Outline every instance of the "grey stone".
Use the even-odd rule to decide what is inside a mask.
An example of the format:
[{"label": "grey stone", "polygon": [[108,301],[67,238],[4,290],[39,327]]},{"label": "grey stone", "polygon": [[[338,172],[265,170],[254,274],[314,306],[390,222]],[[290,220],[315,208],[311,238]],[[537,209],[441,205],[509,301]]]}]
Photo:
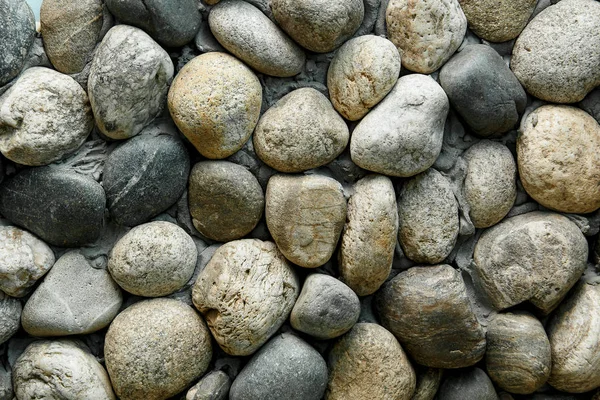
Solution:
[{"label": "grey stone", "polygon": [[363,20],[358,30],[354,34],[355,37],[361,36],[369,34],[373,32],[377,21],[382,0],[363,0],[364,10],[364,15]]},{"label": "grey stone", "polygon": [[444,371],[443,369],[433,368],[427,368],[417,372],[417,383],[414,395],[410,400],[433,400],[438,391],[443,375]]},{"label": "grey stone", "polygon": [[202,23],[194,39],[194,43],[196,47],[201,53],[212,52],[226,52],[226,50],[217,40],[212,33],[208,24]]},{"label": "grey stone", "polygon": [[34,40],[35,28],[35,18],[31,9],[25,0],[4,0],[0,6],[0,37],[2,37],[0,44],[0,86],[4,85],[19,74]]},{"label": "grey stone", "polygon": [[[14,335],[19,330],[21,321],[22,307],[20,300],[9,296],[4,293],[0,293],[0,344],[4,343]],[[0,399],[2,399],[2,391],[0,388]]]},{"label": "grey stone", "polygon": [[188,390],[186,394],[185,400],[227,400],[229,391],[231,384],[231,380],[225,372],[219,370],[215,370],[205,375],[198,383]]},{"label": "grey stone", "polygon": [[448,373],[440,388],[438,396],[439,400],[463,400],[467,398],[471,399],[486,400],[499,400],[492,382],[483,370],[476,368],[464,370],[454,373]]},{"label": "grey stone", "polygon": [[596,120],[600,125],[600,88],[598,88],[593,90],[579,103],[579,107],[596,119]]}]

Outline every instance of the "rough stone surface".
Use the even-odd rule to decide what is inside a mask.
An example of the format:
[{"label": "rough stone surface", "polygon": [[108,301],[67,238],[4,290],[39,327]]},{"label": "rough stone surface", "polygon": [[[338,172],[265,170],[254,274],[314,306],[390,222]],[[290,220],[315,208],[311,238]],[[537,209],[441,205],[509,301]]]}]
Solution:
[{"label": "rough stone surface", "polygon": [[490,400],[499,400],[492,382],[483,370],[476,368],[459,371],[447,375],[439,390],[438,397],[439,400],[460,400],[467,399]]},{"label": "rough stone surface", "polygon": [[350,146],[352,161],[362,168],[390,176],[410,177],[424,171],[434,163],[442,148],[444,125],[449,109],[449,101],[443,89],[430,77],[417,74],[412,74],[400,78],[390,93],[368,114],[363,118],[353,131]]},{"label": "rough stone surface", "polygon": [[433,400],[438,391],[443,375],[444,371],[443,369],[433,368],[426,368],[426,369],[417,373],[417,383],[414,395],[410,400]]},{"label": "rough stone surface", "polygon": [[34,42],[35,26],[35,18],[31,9],[25,0],[4,0],[0,6],[0,37],[3,39],[0,43],[0,87],[3,86],[16,76],[17,76],[24,64],[30,48]]},{"label": "rough stone surface", "polygon": [[[4,293],[0,293],[0,344],[4,343],[14,335],[19,330],[21,321],[22,307],[20,300],[9,296]],[[2,390],[0,390],[0,399],[2,399]]]},{"label": "rough stone surface", "polygon": [[499,2],[492,0],[458,0],[467,19],[469,27],[475,34],[481,38],[491,42],[503,42],[511,40],[517,37],[525,27],[535,8],[538,0],[507,0]]},{"label": "rough stone surface", "polygon": [[207,374],[195,385],[187,392],[185,400],[227,400],[229,391],[231,384],[231,380],[225,372],[217,370]]}]

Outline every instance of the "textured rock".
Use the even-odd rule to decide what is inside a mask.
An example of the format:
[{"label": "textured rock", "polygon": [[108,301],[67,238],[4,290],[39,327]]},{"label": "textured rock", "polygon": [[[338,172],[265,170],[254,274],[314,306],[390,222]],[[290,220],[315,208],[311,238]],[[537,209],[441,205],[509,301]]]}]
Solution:
[{"label": "textured rock", "polygon": [[226,53],[212,52],[196,57],[186,64],[177,75],[169,91],[168,98],[169,110],[174,121],[181,131],[204,157],[215,159],[226,158],[241,149],[250,136],[258,121],[262,99],[262,88],[256,75],[240,61]]},{"label": "textured rock", "polygon": [[232,355],[248,355],[253,353],[259,348],[275,333],[288,317],[299,293],[299,283],[294,271],[272,242],[265,242],[255,239],[246,239],[226,243],[217,250],[208,264],[200,273],[192,291],[194,305],[204,315],[215,340],[224,351]]},{"label": "textured rock", "polygon": [[169,55],[149,36],[141,30],[127,25],[119,25],[110,29],[98,47],[93,59],[88,80],[88,91],[97,126],[105,135],[113,139],[126,139],[136,135],[156,117],[162,112],[170,83],[173,77],[174,67]]},{"label": "textured rock", "polygon": [[467,399],[490,400],[499,400],[492,382],[483,370],[476,368],[466,370],[458,371],[452,374],[447,375],[439,390],[438,397],[439,400],[460,400]]},{"label": "textured rock", "polygon": [[217,370],[207,374],[195,385],[187,392],[185,400],[225,400],[228,398],[228,394],[231,384],[231,380],[225,372]]},{"label": "textured rock", "polygon": [[415,361],[421,365],[438,368],[461,368],[476,364],[483,356],[485,352],[486,342],[483,330],[472,309],[468,298],[466,288],[460,273],[448,265],[415,267],[401,273],[382,287],[376,296],[376,306],[383,325],[395,335]]},{"label": "textured rock", "polygon": [[458,0],[467,19],[469,27],[475,34],[481,38],[491,42],[503,42],[511,40],[517,37],[525,27],[537,4],[537,0],[511,0],[499,2],[492,0]]},{"label": "textured rock", "polygon": [[[0,293],[0,344],[4,343],[14,335],[20,328],[22,309],[21,300],[9,296],[4,293]],[[3,399],[2,395],[2,391],[0,388],[0,399]]]},{"label": "textured rock", "polygon": [[457,0],[425,0],[421,1],[399,0],[390,0],[387,6],[386,15],[387,36],[400,50],[402,57],[402,65],[409,70],[425,74],[429,74],[440,68],[460,46],[466,33],[467,20]]},{"label": "textured rock", "polygon": [[547,315],[562,299],[579,278],[585,269],[588,256],[588,246],[585,238],[577,226],[567,218],[558,214],[542,212],[532,212],[508,219],[484,232],[477,243],[474,253],[475,268],[480,278],[482,287],[496,308],[503,309],[528,301]]},{"label": "textured rock", "polygon": [[354,328],[335,343],[329,354],[328,365],[330,375],[325,400],[355,400],[371,398],[407,400],[411,399],[416,385],[415,373],[403,349],[392,334],[379,325],[371,323],[358,323]]},{"label": "textured rock", "polygon": [[393,184],[389,178],[381,175],[370,175],[356,182],[353,188],[354,192],[349,200],[345,227],[342,236],[340,249],[338,255],[340,276],[341,280],[349,286],[360,296],[372,295],[380,287],[387,278],[391,270],[397,238],[398,226],[398,214]]},{"label": "textured rock", "polygon": [[521,133],[517,141],[517,159],[520,178],[527,193],[535,200],[547,208],[570,213],[588,213],[600,208],[600,154],[597,150],[600,146],[600,126],[588,113],[573,107],[553,105],[545,105],[532,112],[522,123]]},{"label": "textured rock", "polygon": [[444,125],[449,109],[449,101],[442,88],[430,77],[416,74],[401,77],[392,90],[381,103],[377,106],[357,125],[352,134],[350,148],[352,160],[361,168],[391,176],[409,177],[424,171],[432,165],[440,153],[442,145]]},{"label": "textured rock", "polygon": [[600,22],[600,3],[593,0],[565,0],[547,8],[534,18],[521,33],[514,46],[511,62],[511,68],[521,83],[529,93],[543,100],[558,103],[573,103],[582,100],[592,89],[600,84],[600,36],[595,33]]},{"label": "textured rock", "polygon": [[47,68],[36,67],[26,70],[11,88],[0,97],[0,151],[7,158],[17,163],[34,166],[45,165],[62,158],[76,150],[83,143],[93,127],[93,118],[88,98],[85,92],[75,80],[67,76]]},{"label": "textured rock", "polygon": [[261,348],[252,358],[236,378],[231,387],[229,400],[249,400],[253,399],[270,400],[288,399],[293,400],[320,400],[325,392],[328,376],[326,362],[317,351],[307,343],[290,333],[285,333],[274,337]]},{"label": "textured rock", "polygon": [[0,41],[0,87],[3,86],[12,79],[17,76],[24,64],[30,48],[34,41],[35,27],[35,18],[31,9],[25,0],[4,0],[0,6],[0,37],[2,37],[2,41]]},{"label": "textured rock", "polygon": [[259,121],[253,136],[254,148],[261,160],[271,167],[282,172],[299,172],[321,166],[330,162],[340,155],[347,145],[349,140],[349,132],[346,123],[336,112],[327,98],[314,88],[302,88],[293,91],[282,98],[274,105],[265,112]]},{"label": "textured rock", "polygon": [[262,216],[265,202],[263,191],[257,179],[243,166],[226,161],[204,161],[196,164],[192,170],[189,180],[189,205],[193,223],[197,230],[205,236],[211,239],[225,242],[241,238],[249,233],[255,228]]},{"label": "textured rock", "polygon": [[212,351],[210,334],[203,319],[189,306],[176,300],[160,298],[139,302],[131,306],[119,314],[112,323],[106,335],[104,349],[106,365],[116,394],[123,400],[161,400],[169,398],[179,393],[205,373],[212,356]]},{"label": "textured rock", "polygon": [[436,368],[428,368],[420,372],[417,372],[417,383],[416,387],[415,392],[411,400],[433,400],[438,391],[442,378],[444,370]]},{"label": "textured rock", "polygon": [[325,264],[332,256],[343,228],[346,216],[346,203],[343,193],[341,184],[331,178],[317,175],[296,176],[276,175],[269,179],[266,194],[266,204],[265,211],[267,227],[279,249],[288,260],[300,266],[307,268],[314,268]]},{"label": "textured rock", "polygon": [[579,107],[589,114],[600,123],[600,87],[592,91],[579,103]]}]

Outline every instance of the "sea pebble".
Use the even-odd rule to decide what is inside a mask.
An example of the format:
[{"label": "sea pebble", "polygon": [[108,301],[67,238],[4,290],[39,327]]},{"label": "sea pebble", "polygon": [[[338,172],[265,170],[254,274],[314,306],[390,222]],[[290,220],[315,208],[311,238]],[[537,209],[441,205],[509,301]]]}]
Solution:
[{"label": "sea pebble", "polygon": [[3,0],[0,6],[0,35],[1,39],[0,44],[0,87],[4,85],[19,74],[24,64],[30,48],[34,42],[35,34],[35,17],[28,3],[24,0]]}]

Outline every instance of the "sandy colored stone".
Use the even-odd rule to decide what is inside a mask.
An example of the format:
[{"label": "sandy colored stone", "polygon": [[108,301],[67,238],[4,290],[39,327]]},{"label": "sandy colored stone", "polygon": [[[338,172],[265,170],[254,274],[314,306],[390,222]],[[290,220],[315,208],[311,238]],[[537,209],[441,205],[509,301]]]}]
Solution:
[{"label": "sandy colored stone", "polygon": [[537,4],[537,0],[505,0],[501,1],[489,0],[458,0],[467,19],[469,27],[473,32],[481,38],[491,42],[503,42],[511,40],[517,37],[525,27]]}]

